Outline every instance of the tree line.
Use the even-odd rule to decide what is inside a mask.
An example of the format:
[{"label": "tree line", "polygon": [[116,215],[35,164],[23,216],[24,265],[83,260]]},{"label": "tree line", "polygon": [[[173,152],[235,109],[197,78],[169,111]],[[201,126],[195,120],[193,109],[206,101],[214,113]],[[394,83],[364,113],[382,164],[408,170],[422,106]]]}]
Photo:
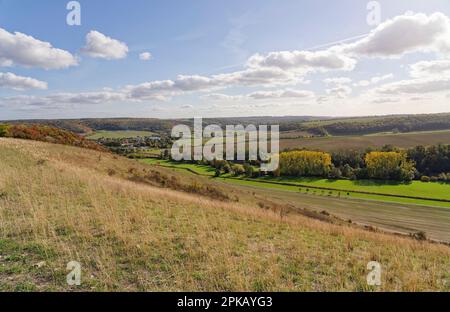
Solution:
[{"label": "tree line", "polygon": [[[353,180],[368,179],[388,180],[408,182],[414,180],[421,180],[425,182],[434,181],[440,181],[445,182],[450,181],[450,145],[441,145],[425,147],[419,146],[409,149],[401,149],[387,145],[379,150],[368,149],[364,152],[356,151],[342,151],[331,153],[318,151],[296,150],[290,150],[280,153],[279,160],[279,169],[269,174],[278,177],[282,176],[291,177],[318,177],[334,179],[349,179]],[[261,160],[246,162],[235,162],[217,159],[212,161],[201,160],[192,162],[215,167],[217,177],[223,173],[238,176],[244,175],[250,177],[257,177],[263,174],[258,170]],[[168,154],[162,158],[171,158]]]},{"label": "tree line", "polygon": [[331,154],[333,166],[338,176],[351,179],[366,179],[364,178],[405,181],[410,181],[414,179],[425,181],[450,181],[450,145],[417,146],[409,149],[401,149],[388,145],[377,151],[369,149],[363,152],[357,151],[344,151],[336,152]]},{"label": "tree line", "polygon": [[319,136],[336,135],[359,135],[382,132],[405,133],[415,131],[430,131],[450,129],[450,114],[425,114],[423,115],[409,115],[373,117],[346,119],[348,120],[328,120],[303,124],[291,124],[291,129],[286,125],[279,125],[282,131],[295,129],[307,131]]}]

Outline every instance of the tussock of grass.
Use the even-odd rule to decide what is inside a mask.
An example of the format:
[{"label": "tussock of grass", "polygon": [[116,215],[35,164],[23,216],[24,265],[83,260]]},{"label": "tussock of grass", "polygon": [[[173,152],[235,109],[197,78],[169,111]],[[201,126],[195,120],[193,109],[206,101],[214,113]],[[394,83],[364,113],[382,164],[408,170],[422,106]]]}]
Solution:
[{"label": "tussock of grass", "polygon": [[[148,169],[145,165],[99,152],[58,145],[10,139],[0,139],[0,192],[6,195],[0,196],[0,290],[72,290],[66,283],[66,264],[74,259],[82,264],[82,284],[78,289],[92,291],[108,290],[144,291],[171,290],[378,290],[448,290],[450,255],[449,247],[326,223],[298,215],[289,215],[281,220],[279,214],[246,201],[219,201],[206,197],[130,181],[130,170],[140,172]],[[366,264],[372,260],[379,261],[383,267],[383,285],[377,289],[366,286]],[[230,186],[229,192],[239,197],[239,191]],[[115,170],[113,175],[108,174],[108,170]]]}]

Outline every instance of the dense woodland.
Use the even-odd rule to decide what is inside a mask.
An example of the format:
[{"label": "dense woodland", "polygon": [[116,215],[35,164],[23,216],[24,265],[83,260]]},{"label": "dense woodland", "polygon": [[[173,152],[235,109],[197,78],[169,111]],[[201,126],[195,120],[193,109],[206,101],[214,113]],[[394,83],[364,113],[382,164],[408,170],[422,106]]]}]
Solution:
[{"label": "dense woodland", "polygon": [[[335,120],[320,122],[312,122],[305,124],[298,125],[296,129],[308,131],[317,135],[358,135],[385,132],[400,132],[404,133],[418,131],[430,131],[450,129],[450,114],[432,114],[428,115],[415,115],[393,116],[366,118],[357,118],[345,120]],[[283,126],[281,129],[285,129]]]}]

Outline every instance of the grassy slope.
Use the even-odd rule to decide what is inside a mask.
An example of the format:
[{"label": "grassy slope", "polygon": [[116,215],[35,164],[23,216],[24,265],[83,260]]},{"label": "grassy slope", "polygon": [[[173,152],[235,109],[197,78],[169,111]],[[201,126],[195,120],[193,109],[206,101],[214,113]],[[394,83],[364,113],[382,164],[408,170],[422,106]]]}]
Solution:
[{"label": "grassy slope", "polygon": [[[368,232],[351,227],[324,223],[296,215],[289,215],[282,220],[270,210],[261,209],[243,196],[240,202],[221,202],[194,195],[132,182],[126,179],[129,169],[145,170],[145,165],[98,152],[42,143],[0,138],[0,290],[70,290],[65,284],[66,264],[73,259],[82,263],[82,289],[92,291],[117,289],[122,290],[370,290],[365,281],[367,261],[376,260],[383,264],[383,290],[449,290],[449,277],[450,251],[446,246],[429,244],[383,234]],[[230,192],[239,192],[230,186]],[[111,176],[111,167],[115,173]]]}]

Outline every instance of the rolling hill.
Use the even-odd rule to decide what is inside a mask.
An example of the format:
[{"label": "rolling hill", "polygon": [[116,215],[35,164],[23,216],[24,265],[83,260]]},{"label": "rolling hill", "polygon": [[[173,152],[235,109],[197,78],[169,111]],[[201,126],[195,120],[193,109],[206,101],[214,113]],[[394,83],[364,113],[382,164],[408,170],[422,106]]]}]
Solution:
[{"label": "rolling hill", "polygon": [[[291,116],[285,116],[277,117],[273,116],[214,118],[203,118],[204,125],[215,124],[222,126],[243,124],[265,125],[280,125],[280,131],[285,132],[297,131],[303,135],[310,135],[321,136],[325,135],[340,136],[373,134],[383,132],[402,132],[450,130],[450,113],[442,113],[438,114],[402,115],[372,116],[353,117],[339,118],[335,117]],[[92,118],[90,119],[47,119],[6,121],[7,123],[20,124],[38,124],[61,128],[80,134],[90,134],[96,131],[145,131],[160,132],[168,134],[174,125],[181,124],[193,125],[193,119],[167,119],[145,118]]]},{"label": "rolling hill", "polygon": [[[259,205],[255,194],[238,187],[168,169],[153,167],[107,153],[69,146],[0,137],[0,290],[40,291],[49,290],[67,291],[74,289],[66,284],[67,262],[77,261],[81,264],[82,282],[78,289],[89,291],[135,290],[146,291],[189,290],[261,291],[342,290],[370,291],[375,290],[450,290],[449,276],[450,250],[447,246],[364,230],[349,224],[343,224],[325,216],[313,218],[285,210],[274,202],[266,201],[264,206]],[[383,269],[382,286],[375,288],[366,284],[367,263],[373,260],[380,262]]]}]

